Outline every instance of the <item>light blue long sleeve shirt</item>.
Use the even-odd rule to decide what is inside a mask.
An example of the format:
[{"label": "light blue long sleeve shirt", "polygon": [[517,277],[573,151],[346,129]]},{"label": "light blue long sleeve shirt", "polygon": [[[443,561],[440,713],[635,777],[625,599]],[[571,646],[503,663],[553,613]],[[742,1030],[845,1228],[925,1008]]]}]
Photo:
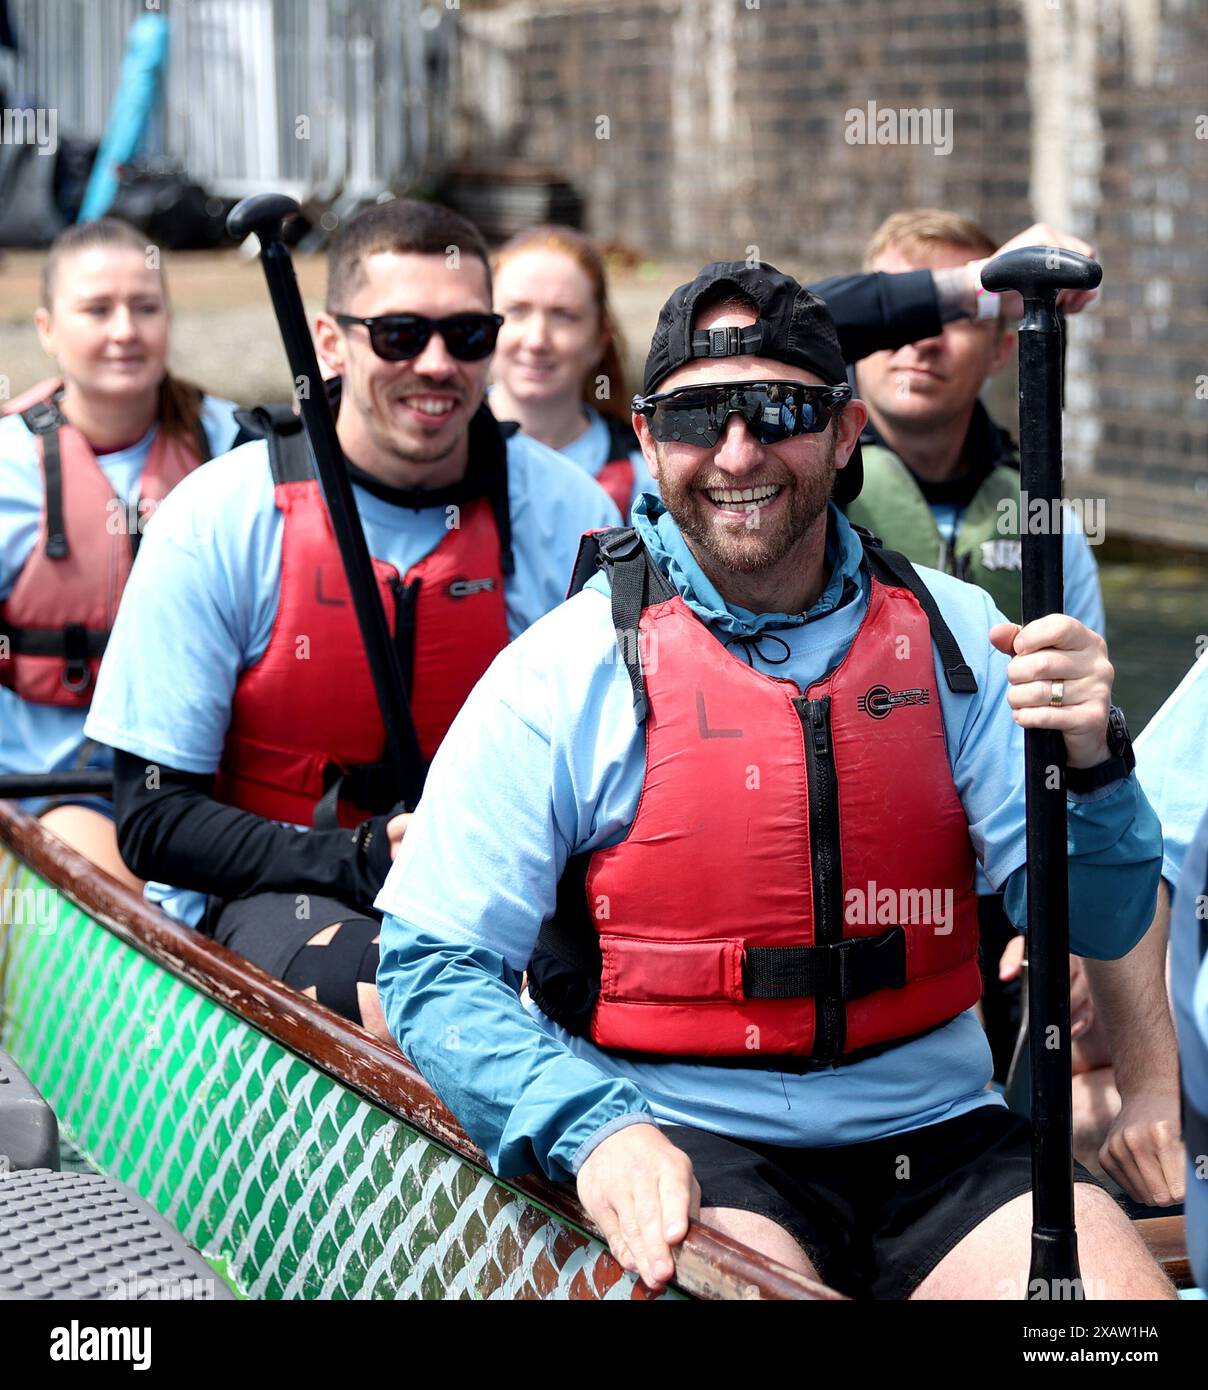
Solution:
[{"label": "light blue long sleeve shirt", "polygon": [[[1208,916],[1208,654],[1204,652],[1136,740],[1137,773],[1160,818],[1163,835],[1163,875],[1171,889],[1170,975],[1173,1009],[1178,1036],[1182,1085],[1186,1100],[1202,1114],[1208,1114],[1208,955],[1205,950]],[[1189,1143],[1186,1158],[1186,1221],[1188,1250],[1198,1285],[1208,1289],[1208,1156]]]},{"label": "light blue long sleeve shirt", "polygon": [[[618,660],[606,581],[598,574],[585,590],[542,620],[496,659],[459,715],[432,765],[423,800],[376,904],[385,915],[378,983],[390,1031],[504,1176],[539,1168],[558,1180],[572,1176],[592,1149],[619,1126],[642,1121],[677,1123],[753,1140],[812,1148],[858,1142],[932,1124],[1002,1100],[986,1088],[993,1070],[986,1038],[972,1010],[912,1042],[859,1062],[800,1075],[681,1062],[637,1061],[609,1054],[553,1024],[518,988],[541,926],[553,913],[558,880],[570,856],[620,842],[633,819],[644,772],[644,733],[634,725],[629,678]],[[1023,736],[1006,703],[1006,657],[991,648],[985,633],[1000,618],[984,591],[934,571],[920,570],[977,678],[977,693],[955,696],[937,673],[949,760],[976,854],[1016,924],[1026,922]],[[868,606],[860,542],[839,512],[831,508],[826,589],[807,615],[757,615],[727,606],[700,570],[673,522],[655,499],[642,497],[634,520],[656,560],[699,618],[720,638],[773,630],[789,647],[788,662],[772,665],[751,645],[755,668],[805,686],[832,669],[847,651]],[[1134,778],[1070,801],[1071,940],[1076,951],[1097,958],[1116,958],[1131,949],[1149,923],[1161,856],[1158,825]],[[858,581],[856,598],[840,602],[846,578]]]},{"label": "light blue long sleeve shirt", "polygon": [[[1173,900],[1170,935],[1170,960],[1173,1009],[1178,1035],[1182,1088],[1187,1101],[1201,1113],[1208,1116],[1208,954],[1205,950],[1208,914],[1208,788],[1202,788],[1202,817],[1188,844]],[[1186,1222],[1188,1250],[1199,1287],[1208,1289],[1208,1156],[1201,1147],[1189,1144],[1186,1156]]]},{"label": "light blue long sleeve shirt", "polygon": [[[577,438],[558,451],[589,473],[596,479],[611,456],[611,438],[607,422],[599,412],[590,407],[585,407],[589,422],[587,427]],[[651,475],[641,449],[632,449],[628,455],[634,469],[634,484],[630,505],[642,494],[647,492],[657,495],[657,484]]]},{"label": "light blue long sleeve shirt", "polygon": [[1203,653],[1136,739],[1137,774],[1161,822],[1163,834],[1163,875],[1172,889],[1177,885],[1186,853],[1208,803],[1208,651]]}]

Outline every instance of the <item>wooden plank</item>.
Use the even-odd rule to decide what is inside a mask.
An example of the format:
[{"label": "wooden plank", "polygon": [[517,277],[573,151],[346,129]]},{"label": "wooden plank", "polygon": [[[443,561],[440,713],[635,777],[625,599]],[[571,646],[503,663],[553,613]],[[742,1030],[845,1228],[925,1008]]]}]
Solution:
[{"label": "wooden plank", "polygon": [[1175,1285],[1180,1288],[1194,1287],[1187,1250],[1185,1220],[1182,1215],[1143,1219],[1135,1221],[1133,1225],[1152,1255]]}]

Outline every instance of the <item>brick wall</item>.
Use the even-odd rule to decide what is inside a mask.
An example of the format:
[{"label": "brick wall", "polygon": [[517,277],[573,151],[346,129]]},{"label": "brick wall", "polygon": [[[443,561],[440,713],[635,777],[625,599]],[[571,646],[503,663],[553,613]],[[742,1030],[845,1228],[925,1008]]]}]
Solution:
[{"label": "brick wall", "polygon": [[[1005,237],[1041,216],[1096,243],[1105,266],[1107,291],[1095,312],[1071,323],[1067,403],[1067,491],[1106,498],[1110,531],[1208,548],[1208,128],[1208,10],[1200,0],[918,0],[911,6],[879,0],[593,0],[503,4],[472,11],[461,11],[455,149],[483,163],[503,156],[533,161],[569,177],[586,199],[589,230],[657,257],[704,259],[757,254],[809,279],[854,268],[864,240],[882,218],[899,206],[953,206]],[[943,112],[928,144],[850,144],[854,112],[871,102],[879,113],[909,108]],[[1004,418],[1012,407],[1010,385],[995,392],[991,404]]]}]

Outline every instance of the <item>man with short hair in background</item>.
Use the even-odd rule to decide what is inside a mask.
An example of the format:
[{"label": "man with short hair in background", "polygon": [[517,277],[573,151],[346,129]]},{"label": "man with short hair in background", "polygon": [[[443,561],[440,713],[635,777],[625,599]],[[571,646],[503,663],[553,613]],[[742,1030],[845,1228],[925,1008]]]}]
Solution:
[{"label": "man with short hair in background", "polygon": [[[861,439],[865,485],[846,515],[910,558],[981,586],[1011,621],[1022,621],[1019,452],[1012,436],[992,419],[979,397],[983,386],[1009,362],[1017,346],[1008,318],[1020,310],[1018,298],[980,291],[977,316],[946,322],[940,335],[865,357],[852,370],[870,417]],[[1168,1015],[1161,1030],[1143,1023],[1118,985],[1107,987],[1096,964],[1072,957],[1075,1152],[1084,1163],[1102,1169],[1146,1205],[1178,1200],[1166,1185],[1139,1181],[1139,1174],[1173,1166],[1169,1154],[1177,1088],[1173,1028]],[[924,269],[941,272],[1002,253],[993,238],[976,223],[948,210],[914,209],[894,213],[873,233],[864,256],[864,269],[892,273]],[[999,1080],[1005,1080],[1019,1024],[1022,944],[1002,909],[1001,900],[978,875],[985,990],[982,1006]],[[1067,506],[1063,548],[1066,613],[1102,635],[1106,627],[1097,569],[1081,519]],[[1132,958],[1137,993],[1162,996],[1165,930],[1150,933]],[[1090,245],[1039,224],[1000,248],[1049,242],[1092,255]],[[1112,1038],[1143,1054],[1122,1079],[1112,1073]],[[1130,1123],[1138,1153],[1136,1161],[1120,1162],[1121,1129]]]},{"label": "man with short hair in background", "polygon": [[[846,508],[848,517],[912,560],[978,584],[988,592],[1006,618],[1021,621],[1019,449],[1009,433],[992,419],[978,397],[985,383],[1008,363],[1016,349],[1016,337],[1002,313],[1002,297],[981,291],[977,317],[948,321],[940,334],[862,359],[854,369],[858,393],[870,415],[861,442],[866,474],[860,496]],[[995,241],[974,222],[945,210],[923,209],[895,213],[878,227],[865,251],[865,269],[892,273],[965,266],[972,256],[991,258],[999,252]],[[1084,533],[1068,509],[1064,549],[1066,613],[1102,634],[1104,617],[1096,567]],[[1090,255],[1091,247],[1064,235],[1059,243]],[[1035,243],[1043,228],[1033,228],[1023,235]]]}]

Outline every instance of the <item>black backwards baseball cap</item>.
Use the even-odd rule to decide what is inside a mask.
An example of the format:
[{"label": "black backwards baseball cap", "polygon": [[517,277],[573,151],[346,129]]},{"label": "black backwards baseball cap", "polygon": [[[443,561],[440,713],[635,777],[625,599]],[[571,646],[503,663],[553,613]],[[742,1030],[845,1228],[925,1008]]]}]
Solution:
[{"label": "black backwards baseball cap", "polygon": [[[847,383],[847,370],[827,303],[791,277],[764,262],[733,261],[708,263],[693,281],[677,288],[661,309],[645,366],[643,394],[654,395],[662,381],[680,366],[697,359],[757,355],[796,366],[819,376],[828,386]],[[728,291],[754,301],[758,315],[756,323],[747,327],[722,327],[705,330],[693,327],[702,298],[715,302]],[[859,444],[837,476],[833,493],[836,504],[845,505],[859,495],[864,478]]]}]

